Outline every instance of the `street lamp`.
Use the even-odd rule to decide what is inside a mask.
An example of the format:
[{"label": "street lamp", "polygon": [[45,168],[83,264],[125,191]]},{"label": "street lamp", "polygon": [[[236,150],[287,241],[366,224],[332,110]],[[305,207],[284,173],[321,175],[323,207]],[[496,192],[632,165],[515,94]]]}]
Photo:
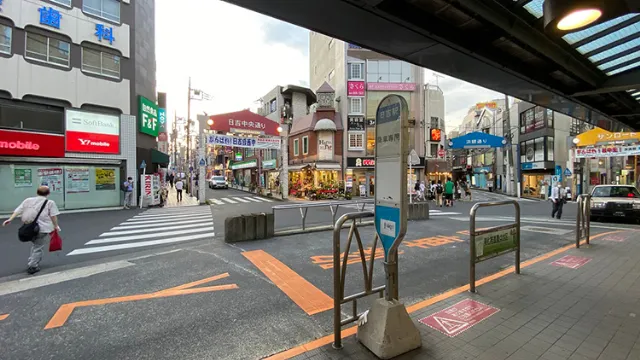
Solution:
[{"label": "street lamp", "polygon": [[207,121],[207,123],[210,127],[211,126],[215,123],[214,122],[210,117]]},{"label": "street lamp", "polygon": [[277,128],[277,132],[280,133],[282,133],[283,129],[281,126],[278,126]]}]

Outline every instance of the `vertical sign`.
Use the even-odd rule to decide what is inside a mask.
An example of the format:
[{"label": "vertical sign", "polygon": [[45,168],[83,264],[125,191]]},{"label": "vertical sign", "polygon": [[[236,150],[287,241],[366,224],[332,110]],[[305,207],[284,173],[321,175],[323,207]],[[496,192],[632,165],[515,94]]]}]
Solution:
[{"label": "vertical sign", "polygon": [[158,123],[158,108],[156,104],[150,100],[142,96],[139,96],[139,132],[144,133],[150,135],[154,137],[158,137],[159,128]]}]

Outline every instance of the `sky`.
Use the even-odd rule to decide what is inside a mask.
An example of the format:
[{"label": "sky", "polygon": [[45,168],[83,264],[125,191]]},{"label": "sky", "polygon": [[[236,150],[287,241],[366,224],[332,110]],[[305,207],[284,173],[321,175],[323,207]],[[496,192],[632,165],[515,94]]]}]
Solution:
[{"label": "sky", "polygon": [[[187,117],[187,96],[189,77],[193,88],[202,90],[212,96],[212,101],[191,101],[191,119],[198,113],[215,114],[238,111],[249,108],[255,109],[258,104],[257,100],[276,86],[291,84],[309,86],[308,30],[217,0],[180,0],[180,6],[175,6],[175,0],[156,0],[156,37],[157,91],[167,92],[168,116],[171,121],[175,110],[178,116]],[[425,81],[433,84],[437,82],[445,95],[445,120],[448,131],[459,125],[470,107],[477,103],[503,97],[500,94],[445,75],[436,78],[433,71],[425,69]],[[169,26],[165,24],[181,24],[178,26]]]}]

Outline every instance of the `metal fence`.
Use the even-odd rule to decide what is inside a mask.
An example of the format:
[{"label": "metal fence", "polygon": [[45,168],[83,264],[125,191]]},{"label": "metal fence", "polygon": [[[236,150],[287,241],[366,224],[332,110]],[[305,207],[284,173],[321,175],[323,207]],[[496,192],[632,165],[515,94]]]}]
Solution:
[{"label": "metal fence", "polygon": [[[332,216],[331,220],[331,224],[320,225],[316,230],[326,230],[333,229],[336,222],[336,217],[338,213],[338,209],[343,205],[355,205],[357,210],[361,212],[364,211],[366,205],[375,203],[373,199],[364,199],[362,200],[340,201],[334,201],[311,203],[291,204],[272,206],[272,212],[274,215],[274,223],[277,223],[276,213],[279,212],[295,210],[299,210],[300,217],[301,221],[299,230],[303,231],[307,230],[307,216],[309,208],[329,208]],[[294,231],[297,229],[287,229],[287,231]]]},{"label": "metal fence", "polygon": [[590,224],[591,202],[591,195],[583,194],[578,196],[577,201],[576,229],[576,248],[580,248],[580,242],[584,239],[589,246],[590,236]]},{"label": "metal fence", "polygon": [[[374,217],[374,212],[368,211],[343,214],[337,221],[334,226],[333,235],[333,271],[334,293],[334,339],[333,346],[336,350],[342,348],[342,339],[341,334],[342,326],[357,321],[363,313],[358,313],[357,304],[358,299],[377,293],[381,297],[384,295],[385,285],[373,288],[373,277],[374,261],[376,258],[377,247],[379,240],[376,234],[371,249],[369,257],[367,260],[358,227],[357,220]],[[355,294],[344,296],[347,265],[349,264],[349,255],[351,245],[354,235],[358,246],[359,259],[362,266],[364,282],[364,290]],[[343,253],[341,250],[341,231],[344,224],[349,221],[351,221],[346,245]],[[341,305],[352,301],[352,313],[350,317],[342,320],[341,309]]]},{"label": "metal fence", "polygon": [[[470,212],[470,292],[474,293],[476,290],[476,264],[489,259],[511,252],[515,252],[515,272],[520,275],[520,207],[518,202],[514,200],[506,200],[508,201],[488,202],[475,203]],[[479,208],[484,207],[494,207],[504,205],[513,205],[515,209],[515,223],[476,230],[476,214]]]}]

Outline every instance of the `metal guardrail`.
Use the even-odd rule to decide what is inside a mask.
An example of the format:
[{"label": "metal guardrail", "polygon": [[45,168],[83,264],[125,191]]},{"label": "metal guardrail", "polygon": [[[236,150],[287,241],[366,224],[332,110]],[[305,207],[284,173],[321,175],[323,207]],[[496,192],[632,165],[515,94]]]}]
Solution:
[{"label": "metal guardrail", "polygon": [[[514,200],[506,200],[508,201],[486,202],[475,203],[470,212],[470,292],[476,293],[476,264],[489,259],[511,252],[515,251],[515,272],[520,275],[520,206],[518,202]],[[515,223],[477,230],[476,229],[476,214],[478,209],[482,207],[490,207],[506,205],[512,204],[515,208]],[[476,237],[482,237],[480,243],[476,242]],[[478,245],[482,247],[478,256]]]},{"label": "metal guardrail", "polygon": [[273,206],[272,211],[275,220],[275,215],[276,211],[299,209],[301,220],[301,226],[303,231],[306,230],[307,213],[309,208],[329,207],[332,214],[332,228],[336,223],[336,216],[340,205],[351,205],[355,204],[360,212],[364,211],[366,204],[373,204],[375,199],[367,199],[365,200],[337,201],[322,202],[314,203],[290,204]]},{"label": "metal guardrail", "polygon": [[[333,348],[338,349],[342,349],[342,339],[341,334],[342,326],[357,321],[363,313],[358,313],[357,304],[358,299],[377,293],[382,299],[386,285],[384,285],[373,288],[373,270],[377,247],[379,239],[376,233],[368,260],[369,264],[367,267],[367,261],[356,221],[365,218],[374,217],[374,212],[368,211],[343,214],[335,223],[333,233],[333,263],[334,297],[334,337]],[[344,296],[346,273],[350,249],[354,234],[356,239],[364,276],[364,290],[355,294]],[[343,224],[348,221],[352,221],[345,249],[341,253],[341,244],[340,237]],[[352,301],[352,315],[346,319],[342,319],[341,312],[341,305]],[[342,254],[342,265],[340,262]]]},{"label": "metal guardrail", "polygon": [[586,194],[582,194],[577,197],[577,204],[576,227],[576,248],[580,248],[580,243],[582,239],[585,239],[587,245],[589,245],[590,237],[590,225],[591,203],[591,195]]}]

